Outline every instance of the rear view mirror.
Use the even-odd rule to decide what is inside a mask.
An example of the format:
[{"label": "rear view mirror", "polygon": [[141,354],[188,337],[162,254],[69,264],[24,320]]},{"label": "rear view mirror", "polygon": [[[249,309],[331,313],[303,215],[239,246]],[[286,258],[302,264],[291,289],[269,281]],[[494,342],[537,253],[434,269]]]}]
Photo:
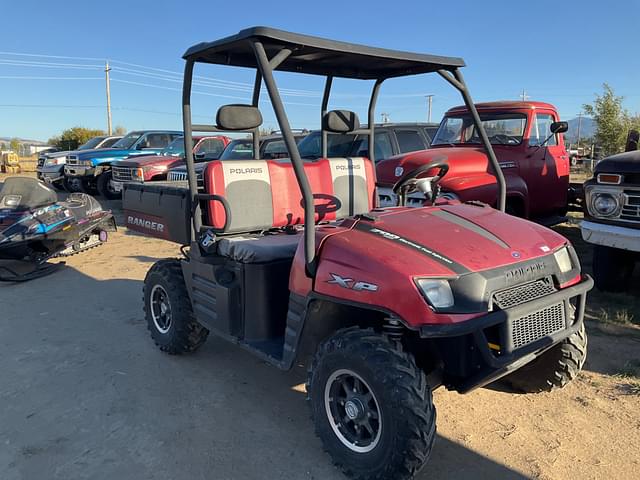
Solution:
[{"label": "rear view mirror", "polygon": [[568,131],[568,122],[562,121],[556,121],[558,122],[553,122],[550,127],[550,130],[552,134],[564,133]]}]

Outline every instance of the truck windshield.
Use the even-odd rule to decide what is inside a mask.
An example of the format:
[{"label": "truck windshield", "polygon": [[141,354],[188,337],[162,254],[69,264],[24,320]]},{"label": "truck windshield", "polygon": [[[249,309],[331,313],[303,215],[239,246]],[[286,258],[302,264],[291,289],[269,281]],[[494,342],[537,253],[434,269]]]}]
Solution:
[{"label": "truck windshield", "polygon": [[178,137],[169,144],[161,153],[162,156],[170,156],[183,157],[185,156],[184,141],[184,137]]},{"label": "truck windshield", "polygon": [[[503,113],[501,114],[480,114],[481,122],[492,145],[518,145],[522,142],[526,124],[526,114]],[[480,144],[481,140],[470,115],[462,115],[460,116],[447,116],[442,122],[433,140],[432,145],[447,145]]]},{"label": "truck windshield", "polygon": [[119,140],[114,144],[113,144],[112,148],[129,149],[131,148],[142,135],[142,132],[131,132]]},{"label": "truck windshield", "polygon": [[81,145],[76,149],[78,150],[82,150],[93,149],[106,137],[94,137],[89,140],[85,143]]}]

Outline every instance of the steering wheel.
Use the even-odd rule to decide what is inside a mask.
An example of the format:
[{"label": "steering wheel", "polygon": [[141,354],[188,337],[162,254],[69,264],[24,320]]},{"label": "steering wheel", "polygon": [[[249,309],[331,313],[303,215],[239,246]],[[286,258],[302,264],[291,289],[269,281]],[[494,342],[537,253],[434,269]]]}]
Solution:
[{"label": "steering wheel", "polygon": [[[446,175],[449,170],[449,166],[446,156],[440,156],[429,163],[421,166],[405,174],[397,181],[393,187],[393,191],[398,197],[400,206],[405,206],[407,195],[416,191],[421,191],[427,193],[422,182],[430,182],[431,197],[430,199],[433,204],[437,197],[439,190],[437,186],[438,182]],[[434,169],[438,169],[438,173],[434,177],[420,178],[422,174]]]},{"label": "steering wheel", "polygon": [[510,135],[502,134],[496,134],[491,137],[491,138],[504,145],[512,145],[517,144],[517,142],[514,138],[509,136]]}]

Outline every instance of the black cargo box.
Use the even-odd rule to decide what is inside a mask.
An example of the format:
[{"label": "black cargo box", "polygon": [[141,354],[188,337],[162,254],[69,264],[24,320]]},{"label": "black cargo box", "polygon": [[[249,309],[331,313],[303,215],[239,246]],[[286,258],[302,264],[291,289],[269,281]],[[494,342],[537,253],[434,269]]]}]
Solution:
[{"label": "black cargo box", "polygon": [[164,239],[184,245],[189,245],[191,238],[191,227],[190,220],[191,198],[186,183],[168,182],[153,182],[145,184],[127,183],[123,186],[123,205],[126,227],[139,232],[158,238]]}]

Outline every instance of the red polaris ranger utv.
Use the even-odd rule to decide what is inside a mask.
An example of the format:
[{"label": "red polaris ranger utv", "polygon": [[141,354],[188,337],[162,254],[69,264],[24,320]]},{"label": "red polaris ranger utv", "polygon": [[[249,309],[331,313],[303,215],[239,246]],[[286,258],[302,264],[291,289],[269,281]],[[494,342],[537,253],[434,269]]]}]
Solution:
[{"label": "red polaris ranger utv", "polygon": [[[478,203],[438,201],[422,208],[376,207],[374,158],[326,158],[328,135],[368,134],[369,156],[374,157],[374,130],[361,128],[355,112],[327,109],[333,78],[368,80],[373,82],[367,124],[373,127],[376,101],[381,84],[392,78],[435,72],[461,92],[498,179],[500,209],[505,203],[504,178],[459,69],[464,60],[362,46],[259,27],[214,42],[195,45],[186,52],[183,105],[189,190],[163,185],[125,185],[125,213],[139,220],[131,226],[184,244],[184,258],[160,260],[147,273],[144,288],[144,308],[151,336],[161,350],[174,354],[192,352],[203,344],[210,331],[236,343],[283,370],[303,363],[309,367],[307,390],[317,432],[334,461],[351,477],[362,479],[410,479],[428,460],[436,430],[432,391],[440,385],[465,393],[505,376],[518,389],[535,392],[563,386],[577,375],[586,357],[586,338],[583,323],[586,295],[593,281],[581,273],[576,253],[565,238],[545,228]],[[191,142],[193,132],[251,131],[256,144],[262,117],[258,107],[261,83],[265,83],[290,159],[213,160],[204,171],[204,192],[197,188]],[[324,76],[326,80],[321,107],[322,159],[302,161],[274,77],[274,70]],[[191,124],[191,91],[194,65],[206,63],[257,69],[251,105],[226,105],[217,110],[216,126]],[[400,200],[416,190],[435,200],[439,183],[449,168],[444,155],[399,179]]]}]

